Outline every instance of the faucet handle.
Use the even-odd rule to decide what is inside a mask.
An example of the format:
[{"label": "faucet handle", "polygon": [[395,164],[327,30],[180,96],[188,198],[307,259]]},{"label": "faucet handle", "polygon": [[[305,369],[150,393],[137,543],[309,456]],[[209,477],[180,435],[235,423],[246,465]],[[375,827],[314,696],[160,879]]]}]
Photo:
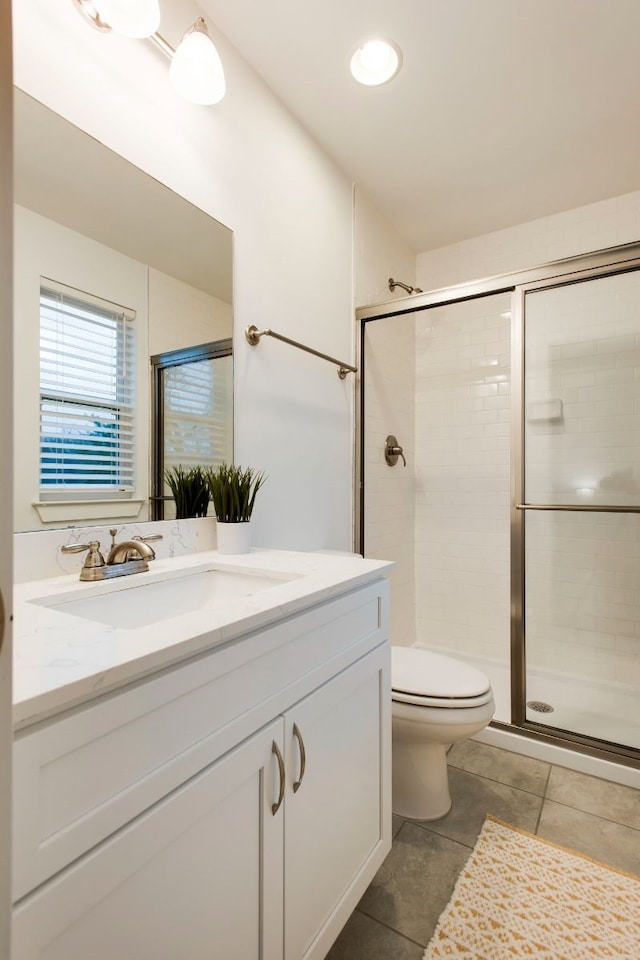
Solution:
[{"label": "faucet handle", "polygon": [[88,551],[80,576],[80,580],[95,579],[95,575],[85,573],[86,570],[92,572],[97,568],[103,567],[105,563],[104,557],[100,551],[100,542],[95,540],[85,544],[77,544],[63,545],[60,549],[63,554],[73,554]]},{"label": "faucet handle", "polygon": [[[151,534],[146,536],[137,535],[132,538],[133,540],[149,544],[150,542],[154,542],[163,540],[163,534]],[[155,559],[155,551],[153,551],[153,548],[150,548],[152,555],[149,559]]]},{"label": "faucet handle", "polygon": [[60,549],[62,554],[71,554],[80,553],[90,549],[92,544],[96,543],[100,544],[96,541],[92,541],[91,543],[83,544],[78,544],[62,545]]}]

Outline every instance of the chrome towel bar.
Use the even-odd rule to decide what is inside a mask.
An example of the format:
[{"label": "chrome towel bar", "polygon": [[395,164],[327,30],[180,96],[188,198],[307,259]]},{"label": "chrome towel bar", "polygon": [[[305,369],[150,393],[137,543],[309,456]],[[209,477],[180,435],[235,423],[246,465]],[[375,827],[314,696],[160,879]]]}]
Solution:
[{"label": "chrome towel bar", "polygon": [[337,366],[339,379],[345,379],[349,372],[357,373],[357,367],[341,361],[328,355],[278,333],[270,329],[259,331],[255,325],[251,325],[245,329],[245,336],[248,343],[254,347],[258,344],[262,336],[269,336],[295,347],[303,351],[325,360]]}]

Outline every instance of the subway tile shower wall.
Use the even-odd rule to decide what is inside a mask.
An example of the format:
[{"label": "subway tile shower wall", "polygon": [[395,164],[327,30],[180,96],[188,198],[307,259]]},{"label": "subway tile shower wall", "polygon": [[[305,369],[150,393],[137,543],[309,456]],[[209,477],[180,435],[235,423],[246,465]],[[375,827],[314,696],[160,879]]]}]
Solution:
[{"label": "subway tile shower wall", "polygon": [[509,600],[510,342],[510,295],[500,295],[433,309],[416,315],[416,530],[415,538],[416,616],[417,638],[423,646],[504,661],[509,655]]}]

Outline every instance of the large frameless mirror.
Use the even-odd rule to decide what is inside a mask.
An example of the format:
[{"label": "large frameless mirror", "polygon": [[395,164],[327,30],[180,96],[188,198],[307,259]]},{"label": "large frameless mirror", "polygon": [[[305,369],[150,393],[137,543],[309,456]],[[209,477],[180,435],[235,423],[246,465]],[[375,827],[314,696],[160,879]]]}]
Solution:
[{"label": "large frameless mirror", "polygon": [[[203,345],[224,344],[225,369],[207,388],[209,428],[215,419],[216,444],[229,458],[232,447],[232,232],[226,227],[23,92],[15,90],[15,470],[14,529],[18,531],[76,525],[153,519],[153,399],[152,357],[178,355]],[[207,431],[190,430],[189,458],[209,463],[211,428],[201,451],[196,443]]]}]

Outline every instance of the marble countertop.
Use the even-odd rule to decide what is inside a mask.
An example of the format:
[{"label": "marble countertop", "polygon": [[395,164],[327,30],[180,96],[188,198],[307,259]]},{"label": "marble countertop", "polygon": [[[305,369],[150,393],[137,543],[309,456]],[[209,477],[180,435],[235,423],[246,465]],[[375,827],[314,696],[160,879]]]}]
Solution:
[{"label": "marble countertop", "polygon": [[[153,561],[148,572],[95,583],[81,583],[76,574],[17,584],[14,590],[14,729],[19,729],[75,705],[274,622],[358,586],[388,574],[394,564],[347,554],[311,553],[253,549],[248,555],[230,556],[211,551]],[[174,578],[182,573],[196,573],[214,568],[273,577],[273,585],[248,595],[232,598],[214,598],[186,613],[132,629],[110,626],[40,604],[107,594]]]}]

